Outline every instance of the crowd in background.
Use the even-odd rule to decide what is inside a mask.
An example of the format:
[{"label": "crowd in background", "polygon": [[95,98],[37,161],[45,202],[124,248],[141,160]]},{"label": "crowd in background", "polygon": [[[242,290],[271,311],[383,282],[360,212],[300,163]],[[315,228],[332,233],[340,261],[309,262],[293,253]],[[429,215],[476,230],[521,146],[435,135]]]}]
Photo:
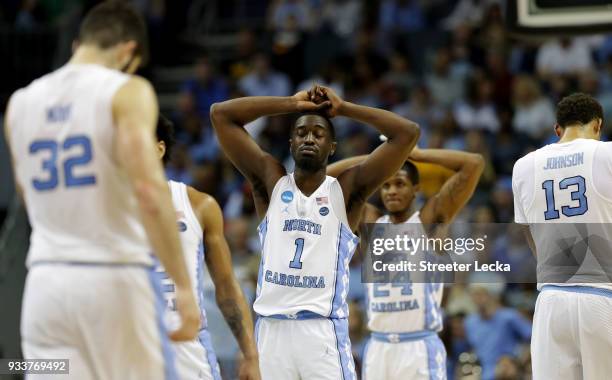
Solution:
[{"label": "crowd in background", "polygon": [[[256,231],[257,221],[249,185],[224,157],[210,124],[209,111],[213,103],[240,96],[289,96],[316,83],[329,86],[347,101],[390,110],[418,123],[422,129],[418,147],[452,149],[481,153],[487,165],[473,199],[458,218],[464,222],[509,223],[513,221],[511,174],[514,162],[525,153],[554,141],[555,104],[564,96],[576,91],[592,94],[603,104],[605,115],[604,135],[609,134],[612,115],[612,36],[590,36],[524,40],[512,38],[504,26],[502,2],[493,0],[384,0],[376,3],[353,0],[255,0],[248,5],[261,13],[262,25],[234,31],[235,39],[231,52],[221,55],[198,49],[191,76],[179,87],[176,104],[166,111],[175,124],[177,145],[167,169],[168,176],[214,196],[222,206],[226,220],[226,234],[232,252],[235,269],[248,298],[253,301],[257,279],[259,244]],[[449,378],[470,378],[481,373],[485,379],[513,379],[530,376],[529,340],[536,292],[535,285],[506,284],[504,279],[488,279],[480,286],[455,285],[446,287],[444,329],[441,334],[447,347]],[[0,20],[22,29],[35,28],[38,23],[60,22],[67,9],[87,6],[90,1],[10,0],[3,4]],[[153,64],[172,65],[172,45],[167,43],[167,28],[179,29],[181,17],[171,1],[137,0],[160,44],[153,40]],[[246,127],[262,147],[292,167],[288,144],[291,116],[261,118]],[[334,120],[339,145],[334,160],[371,152],[380,142],[376,130],[347,119]],[[359,260],[354,260],[351,277],[350,333],[356,360],[359,365],[366,336],[363,286],[360,281]],[[217,337],[214,342],[227,374],[236,358],[236,346],[224,343],[229,333],[215,306],[211,287],[207,289],[210,328]],[[530,254],[527,247],[508,240],[497,246],[500,256],[512,261]],[[176,8],[187,11],[191,1],[176,1]]]}]

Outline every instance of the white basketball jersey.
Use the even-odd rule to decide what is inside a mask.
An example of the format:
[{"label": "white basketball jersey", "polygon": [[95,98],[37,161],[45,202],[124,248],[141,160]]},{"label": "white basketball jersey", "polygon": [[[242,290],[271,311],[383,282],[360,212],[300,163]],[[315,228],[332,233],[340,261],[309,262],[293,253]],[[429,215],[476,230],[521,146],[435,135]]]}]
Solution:
[{"label": "white basketball jersey", "polygon": [[328,176],[315,192],[308,197],[303,194],[295,183],[293,174],[289,174],[278,180],[273,190],[266,216],[259,227],[262,252],[256,300],[253,308],[259,315],[285,317],[295,319],[319,316],[334,318],[345,318],[349,315],[346,300],[349,287],[349,263],[359,240],[351,231],[348,225],[344,200],[341,187],[335,178]]},{"label": "white basketball jersey", "polygon": [[[401,282],[389,283],[366,283],[366,298],[368,321],[368,327],[372,332],[391,333],[407,333],[423,331],[432,331],[436,332],[442,330],[442,315],[441,306],[443,287],[441,283],[422,283],[412,282],[407,278],[408,272],[402,272]],[[403,232],[408,236],[416,237],[427,236],[419,216],[419,212],[416,212],[403,223],[407,229]],[[375,223],[391,223],[390,218],[386,215],[378,219]],[[424,255],[426,252],[416,252],[416,255]]]},{"label": "white basketball jersey", "polygon": [[[202,329],[206,328],[206,317],[204,309],[203,270],[205,251],[203,241],[203,230],[192,208],[187,191],[187,187],[185,184],[173,181],[168,181],[172,196],[173,203],[176,214],[177,226],[183,249],[183,253],[185,260],[192,287],[201,312]],[[161,277],[162,289],[166,302],[168,319],[168,323],[171,329],[178,328],[180,324],[180,320],[176,307],[176,294],[175,285],[165,272],[159,260],[155,258],[155,265],[156,271],[160,273]]]},{"label": "white basketball jersey", "polygon": [[96,65],[82,65],[68,64],[56,71],[42,77],[14,94],[10,102],[8,113],[10,140],[17,180],[22,188],[32,229],[30,249],[27,262],[31,264],[38,261],[61,261],[151,264],[149,245],[139,215],[137,202],[126,176],[114,160],[113,150],[115,130],[112,113],[112,100],[115,93],[129,79],[128,75]]},{"label": "white basketball jersey", "polygon": [[[545,224],[556,223],[591,223],[594,228],[602,227],[601,231],[607,235],[606,241],[612,241],[609,227],[603,229],[604,223],[612,223],[612,143],[588,139],[578,139],[565,143],[551,144],[528,154],[516,162],[513,171],[513,187],[516,223],[532,225],[532,234],[538,253],[538,264],[539,270],[542,262],[541,252],[556,251],[548,245],[556,243],[550,234],[540,236],[537,231],[551,231]],[[600,282],[591,285],[612,288],[612,284],[601,284],[601,272],[592,270],[598,266],[585,261],[575,277],[568,282],[575,286],[577,282]]]}]

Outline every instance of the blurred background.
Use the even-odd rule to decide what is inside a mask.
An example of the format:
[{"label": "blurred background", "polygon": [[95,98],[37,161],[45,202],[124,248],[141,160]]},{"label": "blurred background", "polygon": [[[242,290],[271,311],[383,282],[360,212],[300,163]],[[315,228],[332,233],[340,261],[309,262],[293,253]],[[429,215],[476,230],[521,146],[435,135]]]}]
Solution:
[{"label": "blurred background", "polygon": [[[333,87],[346,101],[387,109],[421,124],[420,148],[448,148],[480,153],[486,158],[486,168],[473,199],[458,218],[461,222],[508,223],[513,221],[511,173],[514,162],[529,151],[554,141],[555,104],[564,96],[576,91],[592,94],[603,104],[606,116],[604,135],[609,134],[612,111],[612,34],[521,38],[509,32],[505,22],[506,2],[491,0],[394,0],[372,1],[348,0],[132,0],[148,21],[152,60],[140,73],[152,81],[158,93],[161,111],[175,122],[177,146],[167,169],[168,177],[188,184],[215,197],[222,206],[236,273],[250,302],[254,298],[259,260],[257,222],[249,186],[223,155],[210,125],[209,110],[212,103],[240,96],[264,95],[288,96],[315,83]],[[535,285],[504,284],[503,279],[487,286],[447,286],[444,303],[445,323],[441,334],[448,352],[449,379],[521,379],[530,377],[529,339],[536,292]],[[69,58],[80,20],[97,0],[1,0],[0,5],[0,116],[12,91],[64,64]],[[26,215],[15,197],[6,147],[2,134],[0,150],[0,358],[20,357],[18,327],[29,229]],[[214,301],[214,290],[210,282],[205,289],[210,331],[226,379],[234,379],[238,349]],[[288,146],[290,117],[270,117],[253,122],[248,129],[262,147],[292,167]],[[375,130],[346,119],[335,119],[339,148],[334,160],[369,152],[380,143]],[[358,369],[368,333],[365,327],[364,294],[357,258],[352,262],[350,328],[354,354]],[[495,258],[508,263],[531,255],[527,247],[509,237],[495,244]]]}]

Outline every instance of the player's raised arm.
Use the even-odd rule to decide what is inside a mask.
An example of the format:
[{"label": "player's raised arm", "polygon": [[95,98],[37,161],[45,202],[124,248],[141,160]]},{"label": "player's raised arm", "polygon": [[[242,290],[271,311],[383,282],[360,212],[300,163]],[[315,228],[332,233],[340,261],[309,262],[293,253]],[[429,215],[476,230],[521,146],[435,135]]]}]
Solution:
[{"label": "player's raised arm", "polygon": [[223,150],[231,161],[248,180],[253,184],[254,190],[261,194],[270,195],[277,180],[285,174],[285,170],[279,161],[260,148],[243,127],[248,123],[260,117],[274,115],[318,110],[329,106],[329,102],[314,104],[305,90],[289,97],[245,97],[214,104],[211,108],[211,120]]},{"label": "player's raised arm", "polygon": [[420,217],[423,223],[443,223],[450,222],[468,201],[471,197],[478,183],[484,168],[484,158],[479,154],[470,153],[459,151],[439,149],[420,149],[416,148],[411,152],[410,159],[416,162],[420,162],[437,164],[455,172],[442,186],[439,192],[428,200],[421,210]]},{"label": "player's raised arm", "polygon": [[117,128],[115,141],[116,155],[119,163],[126,171],[138,201],[144,227],[152,247],[177,288],[177,306],[182,322],[181,327],[170,335],[173,340],[189,340],[196,336],[199,325],[199,311],[191,287],[176,226],[175,215],[169,191],[156,148],[155,131],[158,115],[157,99],[150,84],[142,78],[133,77],[117,91],[112,102],[113,117]]},{"label": "player's raised arm", "polygon": [[188,195],[204,232],[204,244],[207,250],[205,258],[208,269],[215,286],[216,301],[239,345],[244,358],[239,369],[239,380],[260,380],[257,346],[256,347],[253,333],[254,329],[250,309],[233,271],[230,251],[224,235],[223,215],[219,205],[211,196],[199,192],[192,188],[188,187]]},{"label": "player's raised arm", "polygon": [[330,88],[318,86],[315,91],[321,96],[328,99],[331,103],[329,111],[330,116],[344,116],[372,126],[387,137],[387,141],[374,150],[367,158],[357,165],[351,167],[339,175],[338,179],[343,189],[350,226],[355,229],[360,217],[361,207],[369,195],[373,193],[384,181],[400,169],[409,153],[417,142],[420,132],[417,124],[389,111],[359,105],[344,101],[337,96]]}]

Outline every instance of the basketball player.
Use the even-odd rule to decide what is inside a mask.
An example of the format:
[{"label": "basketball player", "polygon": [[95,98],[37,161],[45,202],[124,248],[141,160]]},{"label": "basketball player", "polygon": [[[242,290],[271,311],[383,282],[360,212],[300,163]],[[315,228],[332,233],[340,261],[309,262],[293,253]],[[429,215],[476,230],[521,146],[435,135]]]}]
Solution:
[{"label": "basketball player", "polygon": [[[255,328],[263,380],[319,379],[323,380],[356,379],[348,335],[348,307],[346,300],[348,289],[348,265],[358,240],[352,232],[357,226],[365,200],[387,178],[399,169],[418,138],[419,129],[416,124],[388,111],[353,104],[342,100],[328,87],[315,87],[308,92],[302,91],[290,97],[245,97],[212,105],[211,119],[224,151],[234,164],[251,183],[260,205],[259,213],[266,213],[259,228],[263,248],[257,295],[253,310],[260,316]],[[328,158],[336,150],[335,133],[330,118],[337,115],[345,116],[372,126],[390,138],[362,162],[340,174],[337,179],[325,175]],[[290,150],[295,163],[295,172],[288,174],[278,160],[260,149],[243,128],[245,124],[262,116],[289,113],[301,113],[291,128]]]},{"label": "basketball player", "polygon": [[[539,294],[536,304],[531,345],[533,379],[607,379],[612,373],[612,296],[610,242],[611,235],[609,230],[612,219],[612,142],[599,142],[603,119],[602,106],[588,94],[576,93],[562,99],[557,106],[555,131],[560,140],[528,154],[516,162],[513,171],[513,186],[515,221],[526,226],[529,240],[538,262],[537,271]],[[571,241],[588,244],[589,249],[578,265],[559,266],[554,262],[574,254],[576,250],[570,249],[559,252],[562,242],[557,240],[571,228],[582,230],[604,229],[603,233],[591,236],[586,240],[579,236],[573,237]],[[602,271],[590,261],[593,257],[604,264]],[[561,282],[558,274],[568,268],[572,270]],[[603,250],[596,249],[598,239],[603,241]]]},{"label": "basketball player", "polygon": [[104,2],[92,9],[81,24],[78,45],[69,63],[18,91],[12,96],[6,115],[5,134],[10,145],[17,186],[25,201],[32,229],[27,264],[30,270],[25,286],[21,326],[23,352],[26,359],[68,358],[70,379],[160,379],[174,377],[174,365],[171,348],[161,319],[164,305],[159,282],[155,282],[150,251],[154,250],[176,285],[176,306],[182,325],[170,336],[175,340],[191,340],[196,336],[200,322],[198,310],[183,256],[170,194],[156,150],[154,133],[158,114],[156,97],[148,81],[131,75],[146,57],[147,43],[145,23],[133,8],[121,2]]},{"label": "basketball player", "polygon": [[[244,357],[240,364],[239,380],[260,380],[258,356],[253,336],[253,324],[249,307],[233,272],[230,251],[224,236],[224,226],[222,212],[217,202],[212,196],[198,191],[182,183],[168,180],[177,217],[178,227],[187,262],[188,271],[191,278],[201,311],[202,323],[198,337],[192,341],[175,343],[177,370],[180,379],[221,380],[220,371],[206,323],[205,311],[203,307],[202,266],[205,261],[215,286],[217,303],[240,346]],[[169,161],[172,148],[174,144],[174,131],[173,124],[160,114],[157,126],[158,152],[165,165]],[[160,266],[158,270],[162,276],[162,283],[170,318],[177,320],[175,301],[176,297],[175,286]]]},{"label": "basketball player", "polygon": [[[441,302],[443,289],[442,284],[413,282],[404,278],[402,283],[366,283],[368,326],[372,332],[371,339],[366,346],[362,370],[362,380],[427,379],[446,379],[446,354],[443,344],[437,334],[442,328]],[[419,174],[415,165],[409,161],[397,172],[383,183],[380,192],[386,214],[369,204],[365,207],[364,218],[365,223],[382,223],[405,224],[410,234],[416,237],[427,235],[424,226],[436,223],[450,223],[471,197],[477,185],[484,166],[482,155],[450,150],[414,148],[408,158],[415,162],[437,164],[454,172],[442,186],[438,193],[428,199],[420,210],[415,210],[413,203],[419,188]],[[333,176],[349,167],[361,163],[366,156],[359,156],[340,161],[329,166],[327,174]]]}]

